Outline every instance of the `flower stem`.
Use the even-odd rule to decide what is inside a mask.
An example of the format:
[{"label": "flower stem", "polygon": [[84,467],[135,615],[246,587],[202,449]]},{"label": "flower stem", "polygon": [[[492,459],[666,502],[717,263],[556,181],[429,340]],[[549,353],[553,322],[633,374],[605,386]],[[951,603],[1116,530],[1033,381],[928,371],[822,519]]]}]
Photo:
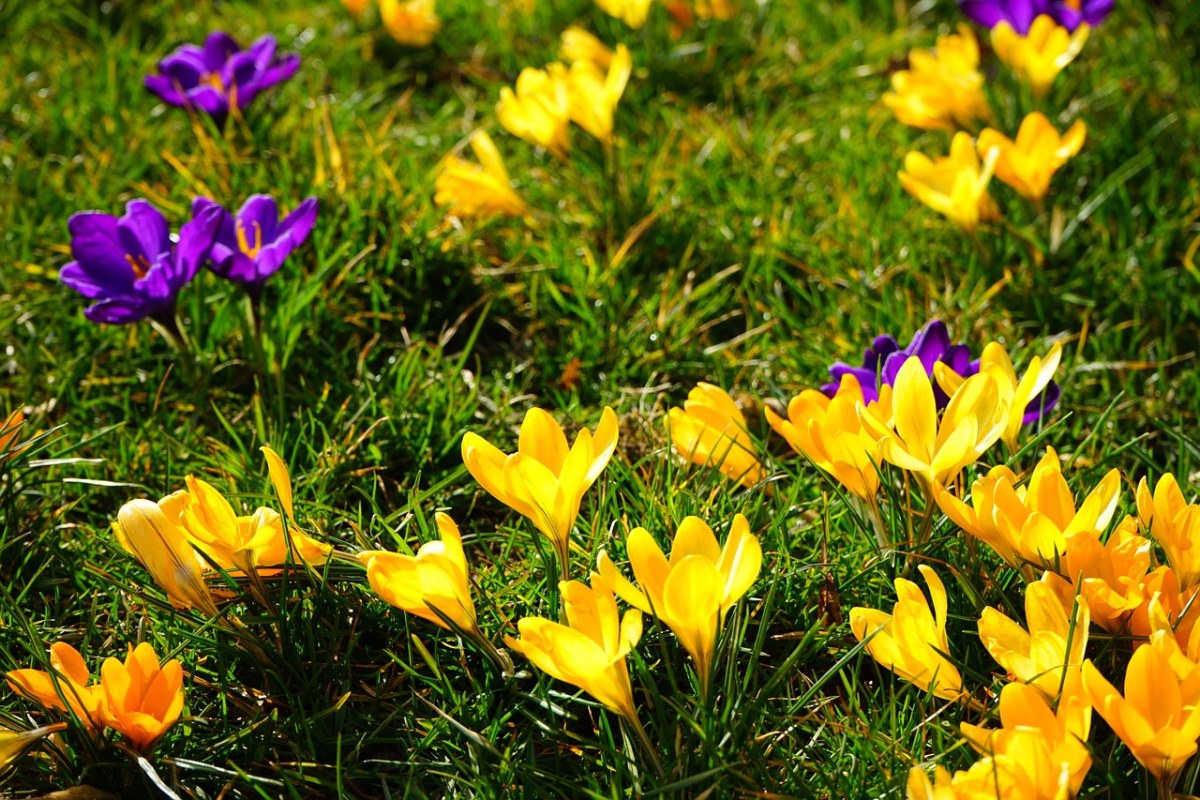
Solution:
[{"label": "flower stem", "polygon": [[641,745],[648,756],[657,776],[661,779],[665,777],[665,773],[662,766],[656,751],[639,719],[634,715],[626,716],[622,714],[622,718],[627,723],[632,730],[636,738]]}]

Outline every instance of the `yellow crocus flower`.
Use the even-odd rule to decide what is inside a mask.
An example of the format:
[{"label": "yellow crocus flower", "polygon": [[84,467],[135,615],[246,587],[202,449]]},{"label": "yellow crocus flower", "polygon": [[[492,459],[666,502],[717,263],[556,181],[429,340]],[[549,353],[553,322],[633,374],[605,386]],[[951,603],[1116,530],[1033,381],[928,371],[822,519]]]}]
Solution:
[{"label": "yellow crocus flower", "polygon": [[1073,615],[1066,609],[1053,589],[1045,582],[1034,582],[1025,587],[1025,604],[1027,631],[996,608],[988,607],[984,609],[978,623],[979,636],[988,652],[1013,677],[1038,689],[1049,699],[1059,694],[1064,672],[1081,665],[1087,643],[1090,618],[1086,602],[1078,603]]},{"label": "yellow crocus flower", "polygon": [[459,630],[482,640],[471,595],[468,568],[458,527],[449,515],[438,512],[435,517],[441,540],[427,542],[421,545],[415,556],[384,551],[367,551],[357,555],[365,567],[370,586],[381,598],[397,608],[447,629],[453,630],[447,619]]},{"label": "yellow crocus flower", "polygon": [[859,413],[866,429],[880,441],[880,452],[885,460],[918,476],[931,496],[936,497],[941,486],[954,479],[963,468],[973,463],[1000,437],[1007,419],[1007,407],[1000,397],[996,380],[990,374],[982,372],[967,379],[952,396],[939,423],[932,384],[919,357],[913,356],[902,365],[892,386],[892,427],[869,408],[861,408]]},{"label": "yellow crocus flower", "polygon": [[607,14],[620,19],[631,28],[640,29],[645,23],[653,0],[596,0],[596,4]]},{"label": "yellow crocus flower", "polygon": [[[819,468],[833,477],[854,495],[868,503],[874,503],[880,483],[876,465],[882,461],[879,441],[864,428],[857,409],[864,404],[860,385],[853,375],[848,374],[843,377],[834,398],[830,398],[820,391],[811,389],[803,391],[788,403],[787,419],[780,418],[769,406],[764,409],[769,425],[787,440],[793,450],[809,459]],[[881,395],[868,412],[890,424],[891,386],[880,387]]]},{"label": "yellow crocus flower", "polygon": [[567,158],[570,148],[569,128],[571,107],[570,86],[567,69],[563,64],[555,62],[547,65],[545,69],[524,68],[519,75],[514,90],[507,87],[502,88],[496,110],[498,121],[511,133],[535,145],[543,147],[562,158]]},{"label": "yellow crocus flower", "polygon": [[730,395],[718,386],[702,382],[690,391],[683,408],[670,408],[666,423],[672,442],[679,455],[693,463],[715,467],[728,477],[748,487],[753,486],[765,478],[766,473],[756,455],[756,447],[748,432],[745,417]]},{"label": "yellow crocus flower", "polygon": [[80,653],[67,642],[58,642],[51,645],[49,658],[51,671],[21,669],[9,671],[6,676],[10,688],[46,708],[67,711],[86,723],[98,723],[97,711],[100,703],[99,687],[92,684],[90,673]]},{"label": "yellow crocus flower", "polygon": [[1168,788],[1197,749],[1197,741],[1200,737],[1200,670],[1181,680],[1172,668],[1166,656],[1156,647],[1144,646],[1135,650],[1126,670],[1123,695],[1103,676],[1090,660],[1083,664],[1083,680],[1086,691],[1095,708],[1143,766]]},{"label": "yellow crocus flower", "polygon": [[563,576],[568,570],[570,537],[583,495],[599,476],[615,451],[618,437],[618,419],[612,409],[605,407],[595,434],[585,428],[569,448],[564,431],[550,414],[540,409],[531,409],[526,415],[520,429],[517,451],[509,456],[471,431],[464,435],[461,447],[464,464],[478,483],[495,498],[529,519],[554,544]]},{"label": "yellow crocus flower", "polygon": [[1081,51],[1089,36],[1090,28],[1087,24],[1081,24],[1072,32],[1060,26],[1048,15],[1040,15],[1034,20],[1025,36],[1019,35],[1007,21],[1001,21],[991,29],[991,43],[996,54],[1024,82],[1029,83],[1036,97],[1044,97],[1057,76]]},{"label": "yellow crocus flower", "polygon": [[22,731],[0,728],[0,773],[19,758],[22,754],[34,744],[49,735],[66,729],[66,723],[57,723],[50,725]]},{"label": "yellow crocus flower", "polygon": [[683,520],[675,534],[669,560],[650,534],[640,526],[629,533],[626,546],[638,588],[622,576],[604,550],[598,556],[598,571],[603,580],[614,587],[618,596],[642,612],[654,615],[671,629],[692,658],[702,687],[707,691],[719,631],[730,608],[747,592],[757,579],[762,565],[761,543],[750,531],[746,516],[736,514],[724,547],[720,546],[711,528],[699,518],[690,516]]},{"label": "yellow crocus flower", "polygon": [[178,608],[194,608],[212,617],[218,613],[209,590],[202,577],[204,563],[190,542],[186,529],[168,516],[158,504],[146,499],[136,499],[125,504],[118,513],[118,520],[112,524],[113,533],[123,548],[135,556],[151,574],[157,584],[165,590],[172,604]]},{"label": "yellow crocus flower", "polygon": [[1072,602],[1071,598],[1078,592],[1081,602],[1087,602],[1092,620],[1112,633],[1122,632],[1129,623],[1133,614],[1150,599],[1146,591],[1150,562],[1150,542],[1136,533],[1136,524],[1128,517],[1114,530],[1105,543],[1100,543],[1100,531],[1083,529],[1066,537],[1066,554],[1061,563],[1061,575],[1050,573],[1043,578],[1059,594],[1064,606]]},{"label": "yellow crocus flower", "polygon": [[995,176],[1027,199],[1040,206],[1049,189],[1052,178],[1056,171],[1080,151],[1086,138],[1087,130],[1084,122],[1077,120],[1067,132],[1061,136],[1048,119],[1038,111],[1025,116],[1018,131],[1015,141],[989,127],[979,134],[977,146],[980,155],[984,157],[994,148],[1000,152],[996,165]]},{"label": "yellow crocus flower", "polygon": [[894,580],[897,601],[891,614],[875,609],[857,607],[851,610],[850,621],[852,631],[859,642],[866,641],[865,649],[879,663],[910,683],[939,697],[952,700],[967,699],[961,676],[954,664],[945,656],[950,650],[945,628],[947,616],[947,597],[943,583],[932,568],[922,564],[917,567],[926,581],[933,604],[933,611],[918,585],[901,577]]},{"label": "yellow crocus flower", "polygon": [[[1039,419],[1058,402],[1058,387],[1052,386],[1053,378],[1061,360],[1061,343],[1054,343],[1045,357],[1034,356],[1023,376],[1018,380],[1010,356],[1002,344],[994,341],[986,345],[980,359],[980,371],[991,374],[1000,393],[1000,399],[1008,408],[1007,420],[1002,437],[1006,444],[1014,453],[1018,449],[1019,432],[1023,426]],[[952,396],[964,380],[941,361],[934,365],[936,380],[943,391]]]},{"label": "yellow crocus flower", "polygon": [[885,93],[883,101],[901,123],[920,128],[954,130],[958,127],[970,127],[977,119],[988,119],[990,114],[983,91],[984,79],[979,70],[979,52],[977,39],[966,25],[960,25],[958,34],[939,36],[935,50],[914,49],[910,52],[908,69],[896,71],[891,78],[892,91]]},{"label": "yellow crocus flower", "polygon": [[619,616],[612,586],[594,575],[591,586],[575,581],[559,582],[567,622],[566,626],[540,617],[524,617],[518,623],[520,638],[505,637],[506,644],[522,653],[538,668],[557,679],[581,688],[607,708],[639,727],[626,658],[642,637],[642,616],[640,611],[632,609]]},{"label": "yellow crocus flower", "polygon": [[569,114],[571,119],[595,138],[607,145],[612,143],[615,112],[632,72],[631,53],[625,45],[618,44],[606,74],[596,62],[588,60],[578,60],[572,63],[569,72]]},{"label": "yellow crocus flower", "polygon": [[974,231],[980,222],[998,219],[1000,215],[998,208],[987,191],[999,154],[998,150],[990,150],[981,163],[969,134],[960,131],[953,137],[949,156],[932,159],[919,152],[912,151],[905,155],[904,169],[897,174],[904,189],[927,206],[946,216],[968,232]]},{"label": "yellow crocus flower", "polygon": [[101,667],[101,688],[103,695],[99,713],[105,724],[125,736],[137,750],[146,751],[179,719],[184,703],[182,685],[183,671],[179,661],[174,659],[161,664],[151,644],[144,642],[131,649],[124,663],[115,658],[108,658]]},{"label": "yellow crocus flower", "polygon": [[598,38],[587,30],[577,26],[569,26],[561,35],[559,57],[564,61],[572,64],[577,61],[590,61],[602,70],[608,70],[613,58],[613,52]]},{"label": "yellow crocus flower", "polygon": [[[990,729],[965,723],[959,724],[962,735],[977,751],[994,760],[1002,760],[1018,751],[1039,750],[1041,757],[1033,759],[1030,765],[1047,764],[1051,767],[1039,777],[1037,769],[1026,773],[1038,787],[1037,795],[1020,794],[1019,797],[1056,796],[1063,771],[1067,773],[1071,797],[1078,792],[1091,766],[1091,760],[1086,744],[1090,732],[1092,704],[1084,691],[1080,669],[1076,666],[1056,680],[1050,698],[1031,685],[1010,682],[1001,690],[999,704],[1001,729]],[[1057,709],[1051,709],[1050,700],[1058,696]],[[1040,737],[1043,748],[1029,748]],[[1060,680],[1062,685],[1061,697],[1059,693]]]},{"label": "yellow crocus flower", "polygon": [[486,131],[478,130],[471,136],[470,144],[479,162],[478,166],[452,154],[444,161],[436,178],[434,203],[440,206],[446,206],[451,213],[461,217],[489,218],[496,216],[522,217],[528,213],[528,207],[512,187],[511,179],[495,144]]},{"label": "yellow crocus flower", "polygon": [[1040,731],[1017,729],[1009,738],[1004,753],[982,758],[966,770],[956,772],[953,777],[943,768],[937,767],[932,783],[920,767],[910,770],[907,786],[907,800],[1069,800],[1071,776],[1068,765],[1055,762],[1053,752]]},{"label": "yellow crocus flower", "polygon": [[1140,480],[1136,494],[1138,515],[1141,524],[1162,547],[1181,585],[1188,588],[1200,582],[1200,505],[1188,504],[1173,474],[1167,473],[1160,478],[1152,495],[1145,477]]},{"label": "yellow crocus flower", "polygon": [[401,44],[413,47],[425,47],[431,44],[442,25],[436,11],[436,0],[380,0],[379,8],[382,21],[389,34]]},{"label": "yellow crocus flower", "polygon": [[1079,531],[1106,528],[1116,509],[1121,481],[1120,471],[1114,469],[1107,473],[1076,510],[1073,494],[1061,472],[1061,461],[1054,449],[1050,447],[1035,467],[1026,486],[1017,486],[1018,478],[1007,466],[997,466],[973,483],[969,506],[945,490],[939,492],[937,500],[942,510],[960,528],[988,544],[1008,563],[1018,568],[1025,562],[1041,566],[1053,566],[1057,558],[1066,552],[1068,536]]}]

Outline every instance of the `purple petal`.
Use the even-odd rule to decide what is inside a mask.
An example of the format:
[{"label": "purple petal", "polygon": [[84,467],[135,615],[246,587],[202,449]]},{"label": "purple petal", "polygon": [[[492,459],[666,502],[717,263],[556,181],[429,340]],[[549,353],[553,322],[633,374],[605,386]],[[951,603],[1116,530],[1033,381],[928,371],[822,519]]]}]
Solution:
[{"label": "purple petal", "polygon": [[229,110],[227,95],[210,85],[203,85],[189,92],[187,98],[190,106],[201,110],[220,120],[224,119]]},{"label": "purple petal", "polygon": [[220,206],[214,204],[198,216],[182,226],[179,232],[179,240],[175,251],[174,267],[176,290],[192,279],[197,271],[208,257],[226,211]]},{"label": "purple petal", "polygon": [[95,275],[82,268],[79,262],[72,261],[59,270],[59,281],[88,299],[96,299],[122,293],[130,288],[127,286],[117,286],[99,281]]},{"label": "purple petal", "polygon": [[1028,425],[1036,421],[1056,407],[1061,395],[1061,387],[1056,383],[1051,381],[1040,395],[1027,404],[1023,417],[1022,425]]},{"label": "purple petal", "polygon": [[295,54],[286,54],[265,70],[260,77],[259,88],[266,88],[292,78],[298,70],[301,62],[299,55]]},{"label": "purple petal", "polygon": [[955,372],[961,376],[965,377],[970,368],[971,362],[969,349],[966,345],[960,344],[955,344],[949,348],[941,360]]},{"label": "purple petal", "polygon": [[161,212],[146,200],[138,199],[129,202],[126,207],[126,214],[117,221],[117,227],[124,252],[135,257],[142,257],[147,261],[153,263],[162,254],[168,252],[171,248],[169,225]]},{"label": "purple petal", "polygon": [[85,311],[85,316],[94,323],[120,324],[126,324],[138,321],[150,315],[155,309],[149,306],[135,296],[123,296],[125,297],[107,299],[88,307]]},{"label": "purple petal", "polygon": [[174,259],[167,256],[152,266],[143,278],[134,283],[134,291],[146,307],[155,310],[169,307],[179,290],[186,283],[177,272]]},{"label": "purple petal", "polygon": [[900,369],[910,356],[906,351],[898,351],[888,356],[881,369],[879,381],[880,385],[893,386]]},{"label": "purple petal", "polygon": [[273,197],[263,194],[255,194],[248,198],[237,212],[236,218],[248,243],[252,248],[257,240],[266,245],[278,236],[279,217],[277,204]]},{"label": "purple petal", "polygon": [[941,320],[933,320],[927,324],[915,334],[913,339],[904,352],[909,356],[915,355],[919,357],[927,374],[932,374],[933,365],[945,355],[951,344],[946,326]]},{"label": "purple petal", "polygon": [[319,209],[319,204],[317,198],[309,196],[280,223],[278,235],[289,233],[295,241],[297,246],[307,240],[317,220]]},{"label": "purple petal", "polygon": [[277,42],[274,36],[268,34],[259,38],[250,45],[245,52],[250,55],[260,71],[266,69],[270,65],[274,58],[277,46]]},{"label": "purple petal", "polygon": [[204,62],[208,72],[219,72],[222,66],[235,54],[242,50],[234,38],[227,33],[222,31],[213,31],[206,39],[203,50]]},{"label": "purple petal", "polygon": [[118,230],[118,221],[113,216],[99,212],[89,211],[75,214],[68,220],[68,229],[71,236],[71,249],[76,270],[63,269],[69,277],[85,274],[92,285],[105,288],[112,294],[130,289],[135,275],[125,256],[126,251],[121,242]]},{"label": "purple petal", "polygon": [[882,359],[900,349],[899,343],[891,336],[884,333],[873,340],[871,347],[864,351],[863,362],[863,368],[869,370],[873,375],[877,373]]},{"label": "purple petal", "polygon": [[161,74],[185,91],[196,87],[208,71],[202,61],[177,52],[165,57],[159,64]]},{"label": "purple petal", "polygon": [[168,77],[161,75],[149,75],[144,78],[144,86],[168,104],[185,108],[188,104],[186,96],[180,93],[175,83]]},{"label": "purple petal", "polygon": [[271,244],[264,247],[254,261],[254,270],[256,277],[256,282],[264,281],[278,270],[289,255],[299,244],[289,235],[284,235]]}]

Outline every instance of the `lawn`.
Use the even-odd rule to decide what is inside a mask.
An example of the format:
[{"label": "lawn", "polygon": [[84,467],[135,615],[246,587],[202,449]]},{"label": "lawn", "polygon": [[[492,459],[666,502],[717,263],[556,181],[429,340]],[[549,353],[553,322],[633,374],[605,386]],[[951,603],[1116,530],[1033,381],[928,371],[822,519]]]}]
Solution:
[{"label": "lawn", "polygon": [[[937,797],[1056,797],[1065,748],[1092,767],[1057,796],[1144,798],[1200,794],[1200,630],[1190,643],[1200,566],[1200,506],[1182,510],[1200,473],[1200,265],[1200,6],[1185,0],[1122,0],[1039,98],[950,0],[735,0],[732,18],[691,18],[657,0],[636,30],[589,0],[439,0],[440,29],[427,47],[396,42],[371,5],[357,17],[338,1],[0,3],[0,219],[0,422],[19,409],[25,422],[0,428],[0,671],[47,670],[48,696],[0,685],[0,729],[47,730],[14,761],[0,732],[0,795],[13,797],[710,798],[903,797],[910,770],[1037,770],[1047,732],[973,750],[958,726],[1014,727],[998,710],[1002,693],[1069,715],[1068,695],[1095,711],[1026,787]],[[926,370],[902,370],[888,413],[849,402],[849,422],[872,442],[851,480],[793,448],[767,421],[887,332],[903,345],[934,319],[978,359],[990,341],[1004,345],[1017,374],[1061,347],[1058,404],[999,440],[982,432],[1008,410],[995,372],[968,379],[937,425],[968,417],[973,455],[931,480],[895,452],[911,444]],[[58,273],[80,255],[67,220],[86,209],[116,216],[145,198],[179,231],[202,196],[234,211],[253,194],[271,194],[285,212],[316,197],[317,221],[276,273],[250,290],[203,267],[155,323],[97,324]],[[955,131],[903,125],[883,99],[897,73],[964,23],[975,33],[990,119],[949,126],[1014,134],[1028,113],[1041,110],[1059,132],[1082,120],[1087,139],[1035,204],[996,177],[988,187],[1000,213],[969,231],[904,191],[905,153],[946,156]],[[607,141],[572,123],[565,154],[510,134],[496,105],[523,70],[558,60],[561,33],[573,24],[628,52],[633,65]],[[269,33],[300,68],[221,120],[164,102],[142,83],[171,52],[221,29],[245,45]],[[226,498],[240,522],[278,531],[279,556],[244,570],[190,534],[184,566],[143,506],[187,488],[201,518],[199,479]],[[1071,630],[1047,681],[997,659],[977,630],[988,606],[1028,628],[1026,586],[1054,586]],[[960,498],[976,508],[1002,464],[1022,486],[1020,507],[1036,507],[1058,537],[1050,551],[998,548],[943,510]],[[180,718],[139,735],[113,691],[117,666],[139,642],[182,667]],[[434,201],[449,155],[473,164],[472,134],[490,133],[525,213],[488,215]],[[684,402],[700,382],[725,389],[741,409],[706,465],[702,445],[681,441]],[[669,550],[703,520],[730,552],[715,568],[698,533],[676,595],[657,595],[635,539]],[[1127,701],[1149,703],[1175,748],[1165,762],[1099,703],[1098,674],[1122,690]],[[364,552],[414,553],[450,528],[456,522],[470,578],[454,573],[456,605],[431,603],[427,577],[456,558],[427,546],[420,562]],[[608,671],[583,683],[550,676],[546,658],[587,672],[555,622],[604,631]],[[898,651],[929,671],[907,676],[882,649],[941,579],[948,619],[913,625]],[[559,479],[533,460],[560,463],[568,441],[587,449],[586,479]],[[894,610],[899,586],[914,590],[887,630],[859,630],[850,609]],[[1177,505],[1138,503],[1137,485],[1171,473],[1182,491]],[[74,683],[50,645],[77,648],[91,675]],[[637,638],[632,586],[611,581],[613,568],[647,593]],[[511,471],[468,437],[527,457]],[[269,473],[264,445],[280,455],[291,480]],[[878,491],[855,494],[863,474],[878,476]],[[112,531],[118,514],[138,560]]]}]

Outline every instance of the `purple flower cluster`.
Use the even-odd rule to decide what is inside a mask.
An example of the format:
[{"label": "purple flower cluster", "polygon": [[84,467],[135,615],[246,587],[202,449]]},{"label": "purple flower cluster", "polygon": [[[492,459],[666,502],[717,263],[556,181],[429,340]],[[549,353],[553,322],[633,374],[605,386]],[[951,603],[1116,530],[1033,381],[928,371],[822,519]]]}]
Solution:
[{"label": "purple flower cluster", "polygon": [[292,77],[300,67],[299,55],[291,54],[276,57],[276,39],[269,35],[262,36],[244,51],[228,33],[217,31],[210,34],[202,47],[191,44],[185,44],[159,62],[159,74],[146,76],[144,80],[146,88],[158,95],[166,103],[181,107],[199,109],[211,115],[219,124],[224,122],[231,108],[241,109],[249,105],[261,91]]},{"label": "purple flower cluster", "polygon": [[[901,367],[912,356],[919,357],[927,374],[933,375],[935,363],[942,362],[963,378],[978,374],[981,360],[972,358],[967,345],[951,343],[947,327],[941,320],[932,320],[919,330],[907,347],[901,348],[895,338],[886,334],[876,337],[865,351],[862,366],[858,367],[836,361],[828,370],[833,382],[822,385],[821,391],[830,397],[835,396],[843,375],[850,374],[856,378],[861,388],[864,401],[869,403],[878,399],[880,387],[893,385]],[[1060,398],[1061,388],[1052,380],[1044,391],[1026,406],[1023,424],[1031,424],[1053,409]],[[935,381],[934,390],[938,408],[944,408],[950,400]]]},{"label": "purple flower cluster", "polygon": [[1094,26],[1102,22],[1114,8],[1114,0],[957,0],[964,13],[981,25],[991,28],[1002,22],[1007,22],[1018,34],[1025,35],[1034,19],[1041,15],[1049,15],[1060,25],[1072,31],[1084,23]]},{"label": "purple flower cluster", "polygon": [[173,315],[177,295],[207,261],[214,273],[243,284],[256,297],[267,277],[279,269],[285,258],[309,236],[317,217],[317,200],[310,197],[280,223],[274,199],[256,194],[234,215],[208,198],[198,198],[193,205],[193,219],[181,226],[177,235],[172,236],[165,216],[147,200],[132,200],[120,218],[93,210],[73,214],[68,223],[74,260],[60,271],[61,282],[95,303],[86,309],[86,316],[96,323],[125,324],[148,318],[168,322]]}]

